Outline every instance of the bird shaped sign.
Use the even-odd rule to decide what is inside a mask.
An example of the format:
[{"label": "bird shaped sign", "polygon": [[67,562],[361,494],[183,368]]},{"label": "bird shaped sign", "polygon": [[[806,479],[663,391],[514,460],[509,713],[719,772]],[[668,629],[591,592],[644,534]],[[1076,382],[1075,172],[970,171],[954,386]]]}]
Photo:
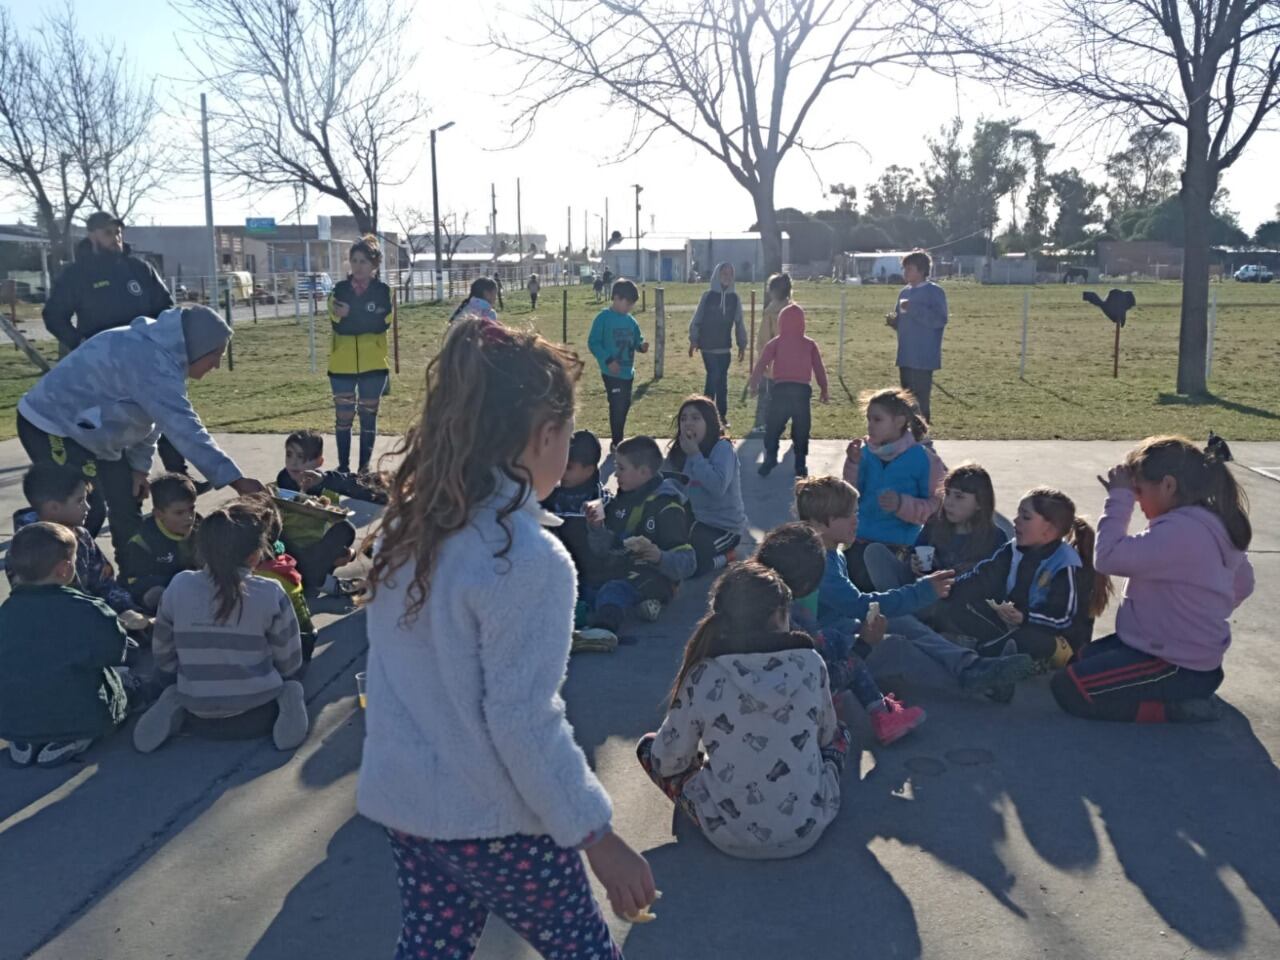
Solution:
[{"label": "bird shaped sign", "polygon": [[1120,330],[1126,323],[1127,313],[1137,305],[1133,292],[1112,288],[1104,300],[1091,290],[1083,293],[1082,300],[1098,307],[1109,320],[1115,324],[1115,335],[1113,361],[1113,377],[1118,378],[1118,366]]}]

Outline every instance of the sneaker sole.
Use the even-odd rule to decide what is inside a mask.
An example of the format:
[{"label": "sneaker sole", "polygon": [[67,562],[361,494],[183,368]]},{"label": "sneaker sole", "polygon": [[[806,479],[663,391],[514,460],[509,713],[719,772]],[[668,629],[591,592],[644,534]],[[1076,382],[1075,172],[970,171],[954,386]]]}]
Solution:
[{"label": "sneaker sole", "polygon": [[897,742],[920,727],[924,723],[927,718],[927,712],[922,712],[917,722],[911,726],[901,728],[893,735],[885,739],[877,738],[882,746],[887,746]]}]

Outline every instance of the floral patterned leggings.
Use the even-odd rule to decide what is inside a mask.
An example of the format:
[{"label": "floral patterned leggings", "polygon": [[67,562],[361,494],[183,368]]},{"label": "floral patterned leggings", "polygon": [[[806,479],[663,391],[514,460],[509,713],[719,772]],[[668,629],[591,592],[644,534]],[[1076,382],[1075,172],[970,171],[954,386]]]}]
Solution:
[{"label": "floral patterned leggings", "polygon": [[580,853],[559,846],[548,836],[516,835],[475,840],[435,841],[387,830],[398,872],[403,922],[395,960],[467,960],[471,958],[489,915],[494,913],[548,960],[623,960],[589,886]]}]

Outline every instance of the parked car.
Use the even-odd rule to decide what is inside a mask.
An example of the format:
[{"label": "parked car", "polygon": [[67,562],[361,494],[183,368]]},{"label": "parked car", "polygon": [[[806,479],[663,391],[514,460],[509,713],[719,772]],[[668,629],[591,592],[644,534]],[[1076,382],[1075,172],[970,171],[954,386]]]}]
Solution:
[{"label": "parked car", "polygon": [[1248,282],[1270,283],[1273,279],[1273,272],[1265,266],[1260,264],[1250,264],[1241,267],[1233,274],[1235,281]]},{"label": "parked car", "polygon": [[334,284],[329,274],[325,273],[312,273],[298,275],[296,294],[298,298],[309,297],[316,299],[325,299],[332,293]]}]

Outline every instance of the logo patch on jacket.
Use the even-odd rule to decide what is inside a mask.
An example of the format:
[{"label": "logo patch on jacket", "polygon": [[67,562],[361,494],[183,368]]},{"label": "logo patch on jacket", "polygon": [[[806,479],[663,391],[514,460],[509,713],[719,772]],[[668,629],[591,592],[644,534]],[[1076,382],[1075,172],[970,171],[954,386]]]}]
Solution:
[{"label": "logo patch on jacket", "polygon": [[135,296],[142,296],[142,288],[140,283],[136,280],[132,280],[127,284],[127,288],[130,293]]},{"label": "logo patch on jacket", "polygon": [[366,304],[366,308],[367,312],[374,313],[378,311],[378,306],[375,302],[371,301]]},{"label": "logo patch on jacket", "polygon": [[655,518],[651,517],[646,521],[645,528],[648,532],[654,532],[656,529],[656,522]]},{"label": "logo patch on jacket", "polygon": [[1049,572],[1045,572],[1040,578],[1038,584],[1040,588],[1044,589],[1048,587],[1052,578]]}]

